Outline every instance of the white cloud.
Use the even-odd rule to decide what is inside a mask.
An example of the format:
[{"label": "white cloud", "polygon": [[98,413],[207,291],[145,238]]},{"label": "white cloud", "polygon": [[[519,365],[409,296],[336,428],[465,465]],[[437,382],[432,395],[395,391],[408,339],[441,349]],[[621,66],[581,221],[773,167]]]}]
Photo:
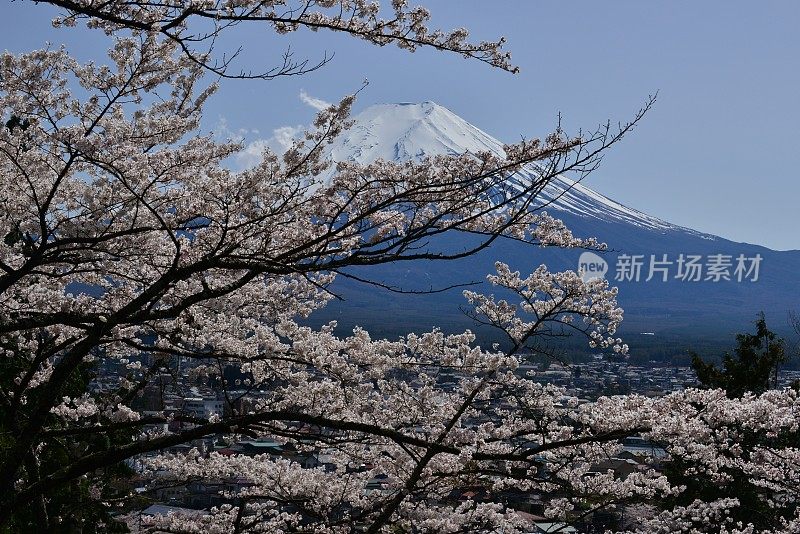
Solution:
[{"label": "white cloud", "polygon": [[305,90],[301,90],[299,96],[300,100],[307,105],[319,111],[326,109],[333,104],[318,98],[310,96]]},{"label": "white cloud", "polygon": [[304,131],[304,127],[300,125],[295,126],[283,126],[278,128],[273,131],[273,135],[271,139],[280,147],[279,153],[283,153],[291,147],[295,139]]},{"label": "white cloud", "polygon": [[[244,144],[243,150],[233,156],[234,168],[240,170],[255,166],[261,161],[263,152],[267,148],[277,154],[282,154],[291,147],[293,142],[306,130],[308,126],[298,125],[288,125],[279,127],[273,130],[269,138],[261,137],[258,129],[243,129],[232,130],[224,117],[221,117],[215,129],[217,138],[226,139]],[[300,90],[299,97],[302,102],[317,111],[322,111],[332,105],[328,102],[310,95],[304,90]]]},{"label": "white cloud", "polygon": [[257,138],[245,143],[243,150],[238,153],[234,156],[237,168],[243,169],[255,166],[261,161],[264,150],[268,148],[273,152],[277,154],[282,154],[291,147],[293,142],[306,129],[301,125],[295,126],[283,126],[275,129],[272,136],[268,138]]},{"label": "white cloud", "polygon": [[242,142],[247,134],[251,132],[247,129],[241,128],[235,131],[230,128],[225,117],[220,117],[214,132],[216,138],[222,140],[229,140],[235,142]]}]

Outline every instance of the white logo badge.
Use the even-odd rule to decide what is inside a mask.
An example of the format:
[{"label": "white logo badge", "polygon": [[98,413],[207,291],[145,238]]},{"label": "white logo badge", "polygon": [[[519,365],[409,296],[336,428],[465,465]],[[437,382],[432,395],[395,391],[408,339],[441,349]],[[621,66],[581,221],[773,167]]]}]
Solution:
[{"label": "white logo badge", "polygon": [[604,278],[606,273],[608,272],[608,264],[603,258],[596,254],[586,251],[581,254],[578,264],[578,272],[585,283],[596,278]]}]

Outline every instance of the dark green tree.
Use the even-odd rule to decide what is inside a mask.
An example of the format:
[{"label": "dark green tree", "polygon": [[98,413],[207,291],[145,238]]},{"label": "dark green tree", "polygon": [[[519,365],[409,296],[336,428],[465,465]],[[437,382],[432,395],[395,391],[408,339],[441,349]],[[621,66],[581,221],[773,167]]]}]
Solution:
[{"label": "dark green tree", "polygon": [[[127,526],[113,517],[111,506],[127,495],[126,486],[132,471],[121,463],[91,472],[51,491],[21,503],[15,507],[6,525],[0,527],[0,534],[24,532],[56,532],[90,534],[104,532],[128,532]],[[132,429],[120,429],[104,433],[86,433],[68,428],[56,416],[48,416],[49,431],[36,456],[29,456],[21,460],[20,475],[32,480],[38,480],[62,466],[70,464],[89,451],[109,450],[130,442],[134,435]],[[22,423],[30,417],[30,407],[37,399],[36,389],[31,393],[29,402],[13,408],[12,398],[19,388],[20,379],[30,369],[28,362],[37,356],[28,354],[17,344],[0,342],[0,349],[6,353],[0,361],[0,461],[13,461],[5,456],[10,448],[13,434]],[[97,363],[82,363],[66,380],[63,392],[66,396],[77,397],[84,393],[97,372]],[[97,424],[104,422],[101,414],[95,418]]]},{"label": "dark green tree", "polygon": [[737,345],[732,355],[726,352],[719,367],[714,363],[704,361],[698,354],[692,354],[692,366],[703,387],[724,389],[729,398],[738,398],[748,392],[759,394],[777,385],[777,374],[779,365],[786,360],[784,341],[767,328],[763,312],[756,322],[756,334],[744,333],[736,335]]},{"label": "dark green tree", "polygon": [[[793,516],[796,510],[792,504],[770,506],[769,502],[771,498],[769,491],[753,482],[748,474],[735,467],[726,469],[727,481],[706,476],[703,466],[694,461],[675,456],[663,466],[663,470],[672,484],[685,486],[685,491],[664,503],[668,507],[687,505],[698,499],[709,501],[724,498],[736,498],[740,503],[733,515],[734,520],[745,524],[752,523],[758,531],[778,528],[781,520]],[[692,366],[703,388],[723,388],[730,399],[740,398],[747,393],[760,394],[777,385],[778,366],[786,359],[784,341],[768,329],[763,312],[755,322],[756,334],[744,333],[736,335],[737,346],[732,353],[725,353],[720,366],[703,360],[696,354],[692,354]],[[756,450],[761,446],[781,446],[796,447],[800,442],[800,435],[796,432],[785,432],[772,436],[759,435],[743,430],[734,437],[743,450],[742,456],[747,460],[751,451]]]}]

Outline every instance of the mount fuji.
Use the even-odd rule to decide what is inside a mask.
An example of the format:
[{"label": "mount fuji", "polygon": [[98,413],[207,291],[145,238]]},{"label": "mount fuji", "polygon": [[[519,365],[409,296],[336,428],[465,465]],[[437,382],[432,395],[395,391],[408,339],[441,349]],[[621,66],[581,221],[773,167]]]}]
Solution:
[{"label": "mount fuji", "polygon": [[[452,262],[401,262],[370,268],[369,277],[393,286],[421,290],[486,279],[485,275],[492,272],[495,259],[503,261],[525,274],[544,263],[551,270],[595,270],[621,289],[618,300],[626,312],[621,332],[633,348],[640,341],[665,347],[699,346],[710,340],[732,340],[732,333],[750,330],[758,312],[765,311],[770,326],[781,332],[790,311],[800,311],[800,251],[775,251],[756,245],[740,243],[670,223],[626,206],[564,176],[558,176],[537,198],[537,204],[546,206],[548,214],[560,218],[577,237],[595,237],[609,245],[606,252],[581,257],[582,250],[533,247],[508,240],[500,241],[475,256]],[[503,143],[438,104],[427,102],[371,106],[354,117],[354,125],[337,139],[329,149],[332,160],[370,163],[378,158],[401,161],[435,155],[485,151],[503,154]],[[458,308],[465,303],[459,289],[428,295],[408,295],[393,293],[340,278],[332,288],[345,300],[333,302],[318,315],[317,321],[337,320],[342,331],[360,325],[379,335],[394,336],[437,326],[448,332],[476,327]],[[536,177],[537,167],[528,164],[509,179],[524,182]],[[480,291],[492,292],[486,282]]]}]

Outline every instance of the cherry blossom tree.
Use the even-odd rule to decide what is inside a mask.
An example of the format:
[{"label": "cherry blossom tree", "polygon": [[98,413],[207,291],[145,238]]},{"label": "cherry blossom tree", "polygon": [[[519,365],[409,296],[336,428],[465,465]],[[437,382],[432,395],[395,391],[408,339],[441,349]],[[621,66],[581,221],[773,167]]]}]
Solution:
[{"label": "cherry blossom tree", "polygon": [[[602,248],[594,239],[577,237],[537,205],[537,194],[559,173],[591,173],[605,150],[622,138],[640,119],[652,101],[628,123],[570,137],[559,129],[546,138],[505,146],[505,158],[483,152],[404,163],[331,164],[323,149],[347,126],[353,95],[320,112],[310,129],[282,155],[266,150],[256,166],[235,172],[225,162],[243,147],[201,133],[202,107],[217,88],[203,76],[270,78],[315,68],[285,55],[282,66],[255,74],[234,68],[235,55],[217,55],[216,37],[241,23],[263,24],[282,34],[301,28],[340,31],[379,46],[434,47],[514,71],[501,42],[472,44],[465,29],[446,33],[428,28],[428,11],[394,0],[386,19],[377,3],[358,0],[185,2],[50,1],[66,11],[55,23],[71,27],[85,20],[110,35],[109,64],[81,63],[62,48],[0,55],[0,100],[5,126],[0,132],[0,229],[0,345],[3,349],[0,520],[8,529],[61,528],[75,515],[86,530],[107,528],[111,518],[95,512],[129,497],[115,470],[126,461],[155,484],[239,480],[236,486],[222,491],[225,504],[192,516],[143,518],[145,529],[172,532],[422,532],[525,531],[524,520],[502,497],[513,492],[541,495],[549,517],[565,522],[681,493],[653,464],[625,477],[595,467],[619,451],[621,438],[638,434],[659,444],[667,455],[692,459],[712,477],[734,468],[746,474],[776,511],[773,531],[796,532],[798,445],[767,439],[750,451],[737,450],[737,431],[773,435],[797,430],[798,400],[792,390],[730,400],[720,391],[686,391],[655,400],[636,396],[605,398],[587,405],[518,371],[521,357],[542,337],[564,328],[587,335],[590,345],[627,351],[615,332],[623,316],[614,290],[601,280],[583,281],[576,272],[552,273],[543,266],[526,277],[500,262],[489,281],[507,297],[464,292],[473,317],[506,333],[510,349],[479,347],[471,331],[449,336],[436,329],[392,340],[374,339],[361,328],[344,337],[334,335],[335,323],[313,330],[303,320],[333,297],[333,277],[350,268],[421,259],[443,261],[479,252],[498,239],[516,239],[533,245]],[[214,380],[224,398],[224,410],[202,417],[179,411],[131,409],[140,394],[179,362],[189,367],[187,381]],[[721,499],[644,513],[627,527],[636,532],[679,530],[749,532],[754,528],[728,521],[737,499]],[[293,449],[293,456],[225,455],[196,448],[183,454],[168,449],[209,437],[230,442],[270,435]],[[474,247],[458,252],[436,248],[438,236],[448,232],[474,235]],[[540,175],[522,188],[504,187],[512,172],[534,162]],[[460,499],[464,487],[489,491],[491,499]],[[241,375],[240,384],[224,379],[229,368]]]}]

